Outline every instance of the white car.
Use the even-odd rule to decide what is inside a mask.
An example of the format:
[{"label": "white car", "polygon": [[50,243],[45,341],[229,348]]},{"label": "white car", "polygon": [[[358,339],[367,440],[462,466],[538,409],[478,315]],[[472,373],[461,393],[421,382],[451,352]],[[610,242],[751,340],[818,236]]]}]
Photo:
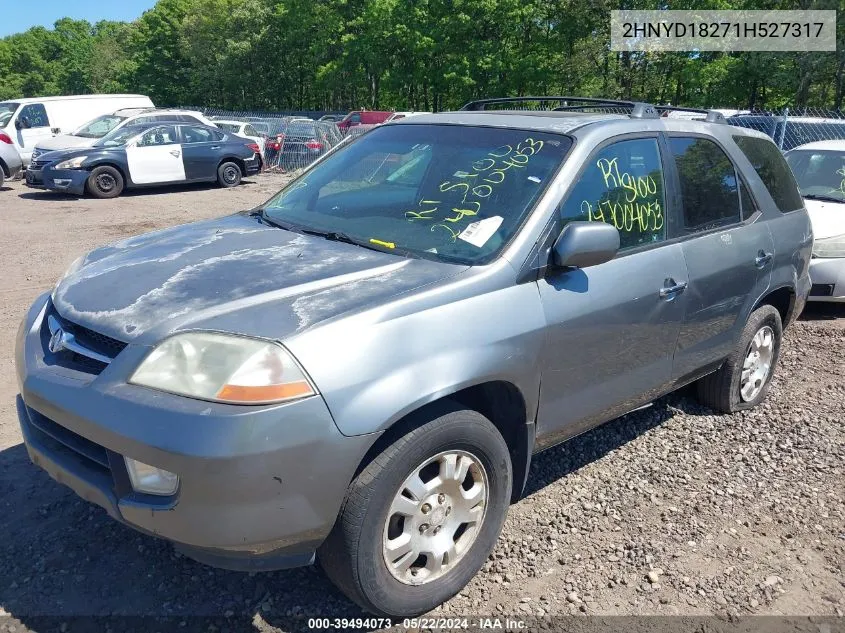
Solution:
[{"label": "white car", "polygon": [[135,125],[163,121],[172,122],[199,123],[205,125],[215,126],[215,122],[211,121],[199,112],[179,109],[133,108],[124,108],[111,113],[102,115],[88,121],[70,133],[56,136],[39,141],[35,147],[32,155],[33,161],[45,152],[91,146],[112,131],[128,125]]},{"label": "white car", "polygon": [[60,135],[74,129],[92,117],[122,108],[153,108],[153,103],[148,96],[141,95],[81,95],[23,98],[0,102],[0,132],[9,137],[19,153],[25,166],[29,164],[34,147],[56,135]]},{"label": "white car", "polygon": [[252,122],[232,120],[225,120],[215,119],[214,123],[218,127],[223,130],[230,133],[252,141],[257,144],[260,149],[260,154],[263,160],[265,153],[265,146],[266,136],[261,135]]},{"label": "white car", "polygon": [[810,269],[812,287],[809,300],[845,302],[845,139],[814,142],[799,146],[786,153],[785,157],[795,176],[811,219],[815,241]]},{"label": "white car", "polygon": [[395,112],[388,118],[386,122],[393,121],[409,117],[426,114],[431,114],[430,112],[418,111],[409,111],[405,112]]}]

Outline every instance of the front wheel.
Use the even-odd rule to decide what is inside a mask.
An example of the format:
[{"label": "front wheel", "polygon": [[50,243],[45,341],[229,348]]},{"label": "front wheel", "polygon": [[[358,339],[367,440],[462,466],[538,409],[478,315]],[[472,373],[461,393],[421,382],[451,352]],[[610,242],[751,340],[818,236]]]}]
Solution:
[{"label": "front wheel", "polygon": [[240,168],[235,162],[223,162],[218,168],[218,184],[223,187],[229,188],[234,187],[240,184],[242,177],[242,173]]},{"label": "front wheel", "polygon": [[477,573],[493,549],[504,522],[511,494],[512,472],[508,448],[497,428],[480,413],[444,403],[425,423],[386,447],[351,483],[344,506],[329,537],[317,553],[321,564],[331,580],[352,600],[373,613],[388,617],[408,617],[425,613],[457,594]]},{"label": "front wheel", "polygon": [[90,194],[96,198],[105,199],[114,198],[120,195],[124,187],[124,181],[122,176],[118,170],[112,167],[107,166],[104,166],[93,169],[87,180],[87,188]]},{"label": "front wheel", "polygon": [[699,399],[702,403],[722,413],[729,413],[754,407],[766,397],[779,356],[783,328],[780,313],[773,306],[764,305],[752,312],[740,337],[738,346],[719,370],[699,380],[697,387]]}]

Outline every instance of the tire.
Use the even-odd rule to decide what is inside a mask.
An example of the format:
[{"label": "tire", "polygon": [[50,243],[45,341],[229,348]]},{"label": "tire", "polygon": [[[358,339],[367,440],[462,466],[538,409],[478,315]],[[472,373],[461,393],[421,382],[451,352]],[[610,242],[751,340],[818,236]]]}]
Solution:
[{"label": "tire", "polygon": [[[426,422],[392,443],[368,464],[352,482],[333,530],[318,551],[318,558],[327,575],[344,594],[363,608],[382,617],[410,617],[427,612],[458,593],[480,569],[495,546],[509,506],[512,483],[512,469],[507,445],[495,425],[477,412],[463,409],[456,403],[443,402],[429,409]],[[461,506],[459,477],[445,480],[455,489],[449,495],[418,491],[419,499],[399,498],[407,489],[406,484],[422,465],[436,458],[416,481],[428,481],[429,486],[444,473],[442,469],[451,458],[443,454],[455,456],[456,472],[464,471],[472,498],[477,497],[479,482],[486,493],[480,502],[474,499]],[[388,538],[402,539],[406,535],[424,547],[448,544],[456,544],[451,564],[446,556],[439,576],[421,567],[422,559],[412,551],[404,556],[391,553],[391,560],[407,561],[394,572],[389,569],[385,549]],[[390,511],[395,501],[412,511],[405,520]],[[453,528],[465,517],[478,517],[475,527]],[[425,562],[435,564],[436,557],[426,557]],[[428,480],[432,470],[441,473]]]},{"label": "tire", "polygon": [[118,170],[109,166],[101,166],[92,170],[86,182],[86,187],[88,191],[93,197],[101,199],[107,199],[114,198],[120,195],[124,188],[124,179]]},{"label": "tire", "polygon": [[[717,371],[699,380],[697,384],[698,398],[705,405],[719,412],[729,413],[752,408],[764,400],[768,392],[777,364],[781,345],[783,328],[780,313],[772,305],[762,305],[750,315],[741,335],[737,348]],[[743,388],[748,382],[743,383],[743,372],[745,361],[754,362],[749,356],[756,348],[757,342],[766,339],[766,332],[772,336],[770,358],[765,347],[760,348],[760,368],[768,357],[768,370],[764,373],[752,373],[754,388],[743,393]],[[763,339],[754,340],[762,332]]]},{"label": "tire", "polygon": [[0,188],[4,187],[5,176],[2,165],[1,167],[0,165]]},{"label": "tire", "polygon": [[236,163],[229,161],[225,161],[219,166],[217,172],[217,181],[220,186],[226,188],[234,187],[240,184],[242,177],[242,173],[240,168]]}]

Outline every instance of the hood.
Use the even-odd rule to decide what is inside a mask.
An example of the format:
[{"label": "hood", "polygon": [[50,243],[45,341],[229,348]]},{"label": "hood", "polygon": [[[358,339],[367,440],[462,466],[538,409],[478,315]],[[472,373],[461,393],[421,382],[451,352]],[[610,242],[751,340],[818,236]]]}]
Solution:
[{"label": "hood", "polygon": [[185,225],[136,237],[90,252],[79,267],[60,281],[52,295],[55,308],[65,319],[124,342],[153,344],[177,330],[202,329],[225,331],[280,340],[327,319],[380,304],[397,295],[459,273],[468,267],[417,259],[411,259],[268,226],[247,215],[237,215]]},{"label": "hood", "polygon": [[804,199],[805,205],[810,217],[815,240],[841,235],[845,235],[845,203],[831,202],[808,199]]},{"label": "hood", "polygon": [[54,137],[40,141],[36,144],[36,149],[45,152],[82,147],[89,147],[100,139],[94,138],[89,138],[71,135],[59,135]]}]

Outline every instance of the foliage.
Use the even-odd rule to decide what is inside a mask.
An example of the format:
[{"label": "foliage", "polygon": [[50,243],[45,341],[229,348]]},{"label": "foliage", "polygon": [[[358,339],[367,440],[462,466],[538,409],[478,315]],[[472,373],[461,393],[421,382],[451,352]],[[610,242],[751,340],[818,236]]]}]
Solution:
[{"label": "foliage", "polygon": [[609,50],[609,10],[617,8],[709,8],[836,9],[841,0],[626,0],[618,3],[607,0],[161,0],[134,23],[100,22],[96,24],[65,18],[56,22],[52,30],[39,27],[0,39],[0,98],[95,92],[135,92],[148,94],[160,105],[190,104],[238,109],[313,109],[388,108],[422,110],[452,109],[471,99],[486,96],[557,94],[616,97],[692,106],[778,108],[784,105],[842,108],[845,97],[845,20],[840,19],[837,53],[618,53]]}]

